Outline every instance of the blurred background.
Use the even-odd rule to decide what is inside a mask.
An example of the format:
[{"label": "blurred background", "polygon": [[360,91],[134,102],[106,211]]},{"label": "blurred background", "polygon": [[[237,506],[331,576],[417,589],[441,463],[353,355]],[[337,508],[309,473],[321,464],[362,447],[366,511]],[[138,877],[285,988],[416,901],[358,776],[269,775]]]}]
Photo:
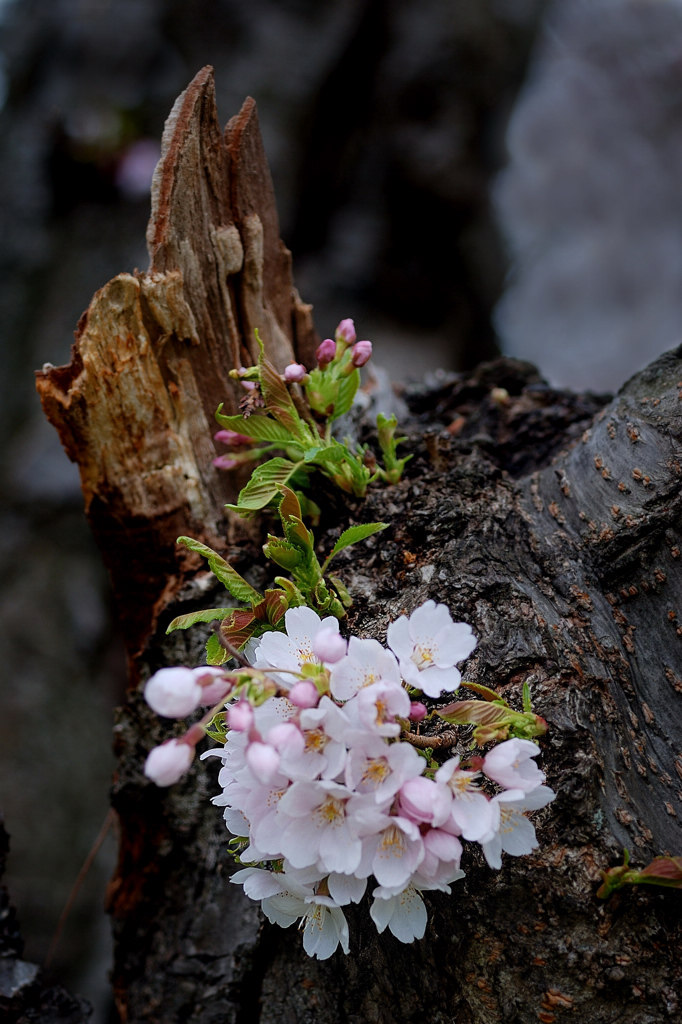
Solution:
[{"label": "blurred background", "polygon": [[[125,689],[125,664],[103,571],[82,515],[78,476],[43,417],[33,387],[33,369],[68,362],[74,328],[94,291],[119,272],[145,268],[149,188],[164,122],[176,97],[205,63],[214,65],[221,122],[237,113],[246,95],[255,96],[278,199],[283,238],[293,253],[296,282],[324,337],[347,315],[376,346],[376,361],[400,382],[439,368],[459,372],[501,352],[533,360],[553,385],[608,391],[680,339],[682,311],[682,2],[675,0],[239,0],[0,0],[0,426],[5,439],[0,456],[0,642],[4,655],[0,725],[0,803],[12,841],[8,883],[26,939],[26,958],[42,963],[67,894],[107,812],[112,710]],[[96,1023],[110,1019],[105,976],[111,952],[101,903],[116,844],[110,836],[74,907],[53,965],[59,979],[94,1002]]]}]

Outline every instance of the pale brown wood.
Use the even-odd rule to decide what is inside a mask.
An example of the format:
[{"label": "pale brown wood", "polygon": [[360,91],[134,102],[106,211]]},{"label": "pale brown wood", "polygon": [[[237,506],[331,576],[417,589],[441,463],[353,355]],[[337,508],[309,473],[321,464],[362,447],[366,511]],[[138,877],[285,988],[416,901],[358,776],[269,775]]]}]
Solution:
[{"label": "pale brown wood", "polygon": [[118,275],[97,293],[80,322],[69,367],[45,367],[37,376],[37,385],[46,415],[58,431],[69,457],[79,465],[87,514],[110,569],[129,651],[139,652],[168,595],[199,562],[174,544],[179,534],[190,534],[222,549],[229,529],[223,505],[235,497],[240,479],[213,468],[215,412],[221,401],[227,413],[236,411],[241,389],[228,375],[233,367],[252,362],[258,353],[254,330],[258,329],[273,362],[281,369],[294,358],[310,358],[316,342],[310,307],[302,303],[293,285],[290,254],[280,239],[275,197],[260,136],[255,103],[249,98],[222,136],[216,111],[213,70],[205,67],[177,100],[167,122],[152,191],[152,211],[147,236],[151,265],[146,273]]}]

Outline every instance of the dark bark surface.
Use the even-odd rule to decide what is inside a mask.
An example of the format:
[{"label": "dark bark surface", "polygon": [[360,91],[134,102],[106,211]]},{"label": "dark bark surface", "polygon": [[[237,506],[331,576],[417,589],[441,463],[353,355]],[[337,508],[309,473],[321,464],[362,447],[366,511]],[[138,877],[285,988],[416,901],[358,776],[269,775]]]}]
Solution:
[{"label": "dark bark surface", "polygon": [[[428,1019],[439,1024],[549,1024],[580,1015],[585,1024],[653,1024],[678,1020],[679,965],[670,953],[681,941],[679,893],[627,891],[602,904],[595,897],[600,871],[619,862],[625,845],[642,867],[658,853],[680,853],[679,815],[682,811],[679,702],[682,688],[680,542],[682,352],[678,349],[636,376],[613,401],[550,390],[527,364],[500,361],[434,389],[413,389],[404,428],[413,457],[401,484],[372,490],[364,503],[315,492],[325,511],[319,534],[323,550],[352,521],[385,520],[392,528],[339,558],[339,572],[356,600],[349,617],[352,632],[384,639],[387,621],[430,597],[447,604],[455,617],[471,623],[480,641],[464,675],[519,702],[524,681],[531,686],[535,710],[549,721],[542,763],[558,799],[535,817],[541,847],[530,858],[505,858],[501,872],[492,872],[473,851],[465,855],[466,879],[450,895],[427,896],[431,919],[424,941],[407,946],[375,931],[363,907],[351,915],[351,954],[320,963],[307,959],[296,933],[264,925],[257,908],[232,885],[222,815],[209,802],[217,787],[212,763],[196,764],[187,778],[168,791],[158,790],[141,773],[147,750],[170,734],[133,689],[116,727],[118,766],[112,799],[121,825],[120,860],[108,894],[116,941],[114,986],[121,1019],[128,1022],[390,1024]],[[93,511],[97,489],[91,489],[89,510],[110,565],[122,607],[134,668],[133,683],[161,664],[201,661],[202,630],[166,639],[163,632],[173,614],[213,604],[211,576],[190,566],[168,571],[170,529],[211,539],[255,583],[264,579],[258,537],[244,538],[238,548],[220,538],[219,489],[205,491],[208,526],[183,493],[183,460],[171,446],[164,451],[163,474],[180,489],[161,528],[148,490],[144,446],[139,447],[141,503]],[[54,370],[43,379],[48,409],[87,481],[106,479],[111,493],[126,491],[115,476],[102,474],[104,437],[97,412],[126,376],[124,367],[111,379],[112,393],[88,392],[88,423],[71,415],[73,390],[80,379],[77,359],[70,371]],[[202,365],[201,343],[186,345],[182,359]],[[137,596],[126,551],[136,552]],[[162,376],[160,396],[173,396],[173,380]],[[90,313],[77,344],[86,343]],[[201,468],[203,448],[191,456]],[[115,353],[119,334],[107,336]]]},{"label": "dark bark surface", "polygon": [[[482,1023],[571,1020],[571,1010],[592,1024],[678,1021],[679,964],[669,954],[681,937],[679,893],[629,890],[603,904],[595,897],[600,871],[620,862],[624,845],[641,867],[659,853],[680,851],[680,638],[675,610],[680,608],[679,465],[681,352],[664,356],[609,403],[543,388],[529,366],[501,361],[434,393],[413,392],[409,445],[415,456],[401,485],[376,491],[345,513],[359,521],[382,519],[393,525],[362,554],[348,554],[344,575],[356,600],[350,616],[353,632],[384,638],[387,621],[431,596],[474,625],[479,642],[465,676],[494,687],[519,706],[523,681],[530,683],[535,709],[549,721],[542,762],[558,799],[536,817],[540,848],[529,858],[506,858],[499,874],[470,852],[464,858],[467,877],[450,895],[427,895],[431,919],[425,940],[410,946],[376,935],[363,907],[353,915],[351,953],[320,964],[305,957],[296,934],[263,924],[254,905],[226,883],[230,868],[220,813],[207,803],[216,786],[209,761],[173,790],[161,793],[141,778],[144,749],[165,735],[137,694],[123,712],[117,731],[121,767],[113,799],[124,826],[122,857],[110,894],[118,951],[116,982],[119,1001],[127,1020],[397,1022],[423,1020]],[[151,645],[153,665],[201,656],[157,635]],[[194,595],[167,613],[193,607]]]}]

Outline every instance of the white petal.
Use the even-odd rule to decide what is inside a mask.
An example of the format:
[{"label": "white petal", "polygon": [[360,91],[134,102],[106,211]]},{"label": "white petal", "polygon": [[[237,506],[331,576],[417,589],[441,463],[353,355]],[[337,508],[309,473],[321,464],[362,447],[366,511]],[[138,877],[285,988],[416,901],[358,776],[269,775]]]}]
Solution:
[{"label": "white petal", "polygon": [[341,874],[333,872],[328,877],[327,882],[330,894],[333,900],[339,905],[345,905],[351,902],[359,903],[364,895],[367,884],[367,878],[358,878],[354,875],[346,874]]},{"label": "white petal", "polygon": [[427,913],[423,900],[413,886],[408,886],[396,899],[396,908],[389,922],[389,929],[397,939],[405,943],[411,942],[424,937],[427,921]]},{"label": "white petal", "polygon": [[399,659],[409,659],[412,653],[414,644],[409,631],[409,622],[406,616],[402,615],[388,626],[387,635],[387,642],[392,651],[396,654]]}]

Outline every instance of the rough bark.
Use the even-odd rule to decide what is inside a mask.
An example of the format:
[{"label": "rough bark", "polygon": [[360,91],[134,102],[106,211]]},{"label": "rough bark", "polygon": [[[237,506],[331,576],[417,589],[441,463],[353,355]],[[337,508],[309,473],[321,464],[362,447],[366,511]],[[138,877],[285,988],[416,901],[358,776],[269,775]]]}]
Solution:
[{"label": "rough bark", "polygon": [[[123,1022],[395,1023],[429,1020],[442,1024],[549,1024],[580,1015],[585,1024],[657,1024],[678,1019],[679,964],[669,954],[681,939],[678,892],[626,891],[602,905],[595,896],[600,871],[619,862],[624,845],[641,866],[660,853],[679,853],[682,801],[679,703],[682,690],[680,540],[682,349],[668,354],[630,381],[613,401],[549,390],[528,365],[503,360],[435,389],[408,392],[407,447],[415,454],[400,485],[372,490],[364,502],[329,503],[321,532],[322,548],[351,521],[386,520],[392,528],[346,557],[339,570],[356,600],[349,621],[354,632],[384,638],[387,620],[431,597],[446,603],[457,617],[472,623],[480,641],[465,675],[519,701],[524,681],[532,688],[535,710],[549,721],[542,762],[558,800],[536,816],[540,847],[532,857],[506,860],[496,873],[470,852],[463,863],[468,875],[449,896],[433,894],[426,939],[409,946],[375,933],[363,907],[351,916],[351,954],[320,963],[307,959],[296,935],[264,924],[255,905],[228,883],[230,868],[221,814],[208,800],[217,787],[210,763],[197,765],[185,780],[168,791],[157,790],[141,774],[145,752],[169,734],[133,689],[116,726],[118,769],[112,797],[121,825],[120,859],[108,897],[117,943],[113,982]],[[117,500],[114,529],[103,530],[96,483],[105,479],[112,495],[128,494],[129,479],[146,480],[145,453],[109,477],[105,445],[129,429],[126,412],[107,422],[98,419],[149,355],[140,345],[101,389],[79,390],[86,360],[42,377],[46,408],[81,467],[89,514],[106,546],[117,593],[131,593],[126,554],[143,536],[137,571],[150,579],[140,590],[136,614],[123,610],[131,650],[146,649],[137,669],[201,659],[202,629],[166,639],[164,629],[172,615],[212,603],[210,575],[159,575],[169,561],[156,507]],[[208,459],[189,436],[184,446],[167,444],[157,457],[174,531],[216,538],[215,497],[192,506],[181,467],[188,449],[199,480]],[[227,554],[258,583],[265,572],[255,544],[248,542]],[[199,344],[185,344],[186,374],[212,373]],[[123,290],[139,310],[143,287],[132,277]],[[87,349],[92,306],[76,346]],[[184,429],[180,408],[173,406],[175,434]],[[168,240],[162,257],[183,248]]]},{"label": "rough bark", "polygon": [[78,328],[70,365],[44,368],[38,375],[38,388],[46,415],[56,427],[69,457],[79,464],[87,514],[112,575],[131,655],[141,650],[166,588],[198,564],[175,548],[178,534],[186,531],[221,545],[227,529],[223,504],[235,496],[236,481],[212,468],[214,411],[222,401],[226,412],[236,411],[240,388],[227,376],[233,367],[252,362],[257,350],[254,331],[258,327],[272,359],[281,368],[296,355],[309,359],[315,340],[310,307],[302,303],[293,286],[290,256],[280,239],[274,193],[260,137],[254,100],[249,99],[221,136],[216,109],[212,68],[204,68],[177,100],[167,123],[152,193],[152,213],[148,230],[150,266],[146,273],[118,275],[95,295]]}]

